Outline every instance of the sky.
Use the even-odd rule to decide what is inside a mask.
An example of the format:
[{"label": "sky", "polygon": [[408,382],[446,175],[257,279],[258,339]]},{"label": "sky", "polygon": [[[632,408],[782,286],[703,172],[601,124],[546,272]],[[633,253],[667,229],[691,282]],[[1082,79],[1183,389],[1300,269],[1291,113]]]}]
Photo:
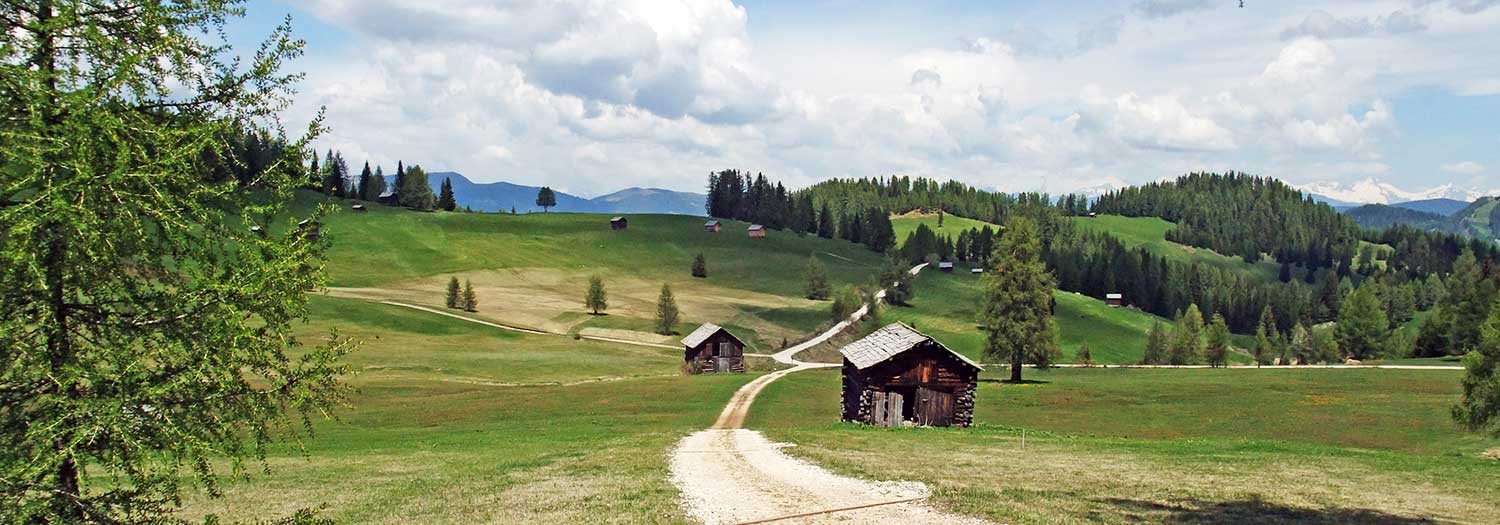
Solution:
[{"label": "sky", "polygon": [[458,171],[474,181],[544,185],[587,198],[635,185],[701,192],[708,172],[731,168],[759,172],[797,188],[828,178],[905,175],[957,180],[999,191],[1086,191],[1154,181],[1198,170],[1238,170],[1332,189],[1374,180],[1413,190],[1448,184],[1465,188],[1500,189],[1500,0],[1283,1],[1128,0],[1032,3],[980,1],[891,2],[840,0],[511,0],[491,2],[452,0],[252,0],[230,34],[235,45],[251,46],[288,14],[308,53],[289,67],[307,73],[285,121],[295,127],[323,109],[329,131],[316,142],[320,149],[336,148],[352,165],[418,163],[429,171]]}]

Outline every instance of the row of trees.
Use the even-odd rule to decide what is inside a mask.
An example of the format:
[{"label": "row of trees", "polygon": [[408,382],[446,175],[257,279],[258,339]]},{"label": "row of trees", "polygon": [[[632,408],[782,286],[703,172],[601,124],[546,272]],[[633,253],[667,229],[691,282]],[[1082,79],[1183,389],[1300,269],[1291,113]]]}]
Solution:
[{"label": "row of trees", "polygon": [[445,299],[445,305],[451,309],[461,309],[469,312],[473,312],[477,311],[478,303],[477,295],[470,281],[466,279],[461,290],[457,277],[451,277],[446,290]]},{"label": "row of trees", "polygon": [[427,211],[437,209],[453,211],[457,208],[450,179],[445,179],[441,185],[441,195],[435,195],[426,172],[419,165],[405,166],[402,161],[398,161],[395,175],[389,187],[382,166],[375,166],[373,170],[367,161],[358,176],[351,175],[347,164],[340,152],[330,149],[325,153],[321,165],[315,151],[308,169],[308,187],[334,197],[354,199],[373,202],[390,190],[394,196],[398,205],[418,210]]},{"label": "row of trees", "polygon": [[821,208],[815,208],[813,189],[788,192],[780,182],[772,183],[762,174],[754,176],[733,169],[710,174],[707,187],[706,210],[711,217],[738,220],[764,225],[769,228],[817,235],[824,238],[838,238],[861,244],[876,252],[885,252],[897,246],[894,231],[890,216],[891,208],[878,205],[846,205],[831,207],[829,202],[823,202]]}]

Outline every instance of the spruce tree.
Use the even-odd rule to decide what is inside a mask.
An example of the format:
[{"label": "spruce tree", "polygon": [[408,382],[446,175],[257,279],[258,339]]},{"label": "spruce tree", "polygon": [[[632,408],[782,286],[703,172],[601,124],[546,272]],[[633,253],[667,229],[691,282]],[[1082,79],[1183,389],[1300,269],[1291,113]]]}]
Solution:
[{"label": "spruce tree", "polygon": [[1088,343],[1080,343],[1076,353],[1076,364],[1086,367],[1092,367],[1094,364],[1091,354],[1091,350],[1087,344]]},{"label": "spruce tree", "polygon": [[826,270],[814,254],[809,260],[804,272],[805,281],[804,290],[805,298],[813,300],[828,300],[831,293],[831,287],[828,281]]},{"label": "spruce tree", "polygon": [[61,1],[9,2],[0,21],[4,28],[0,134],[0,351],[5,363],[0,379],[0,518],[7,523],[172,523],[189,521],[178,513],[186,492],[202,486],[210,499],[219,497],[226,471],[239,481],[272,466],[263,456],[277,441],[310,439],[313,421],[338,407],[347,390],[339,381],[348,368],[339,361],[353,344],[337,338],[320,347],[304,346],[293,334],[308,314],[308,298],[323,285],[323,244],[300,236],[265,233],[268,217],[297,220],[293,193],[309,181],[299,168],[323,124],[315,117],[304,136],[265,157],[252,193],[235,180],[205,177],[213,162],[238,155],[224,138],[247,131],[266,134],[281,127],[278,113],[291,99],[298,76],[281,71],[304,47],[284,22],[254,52],[233,48],[221,40],[243,7],[231,2],[88,2]]},{"label": "spruce tree", "polygon": [[706,267],[706,262],[704,254],[700,253],[695,256],[691,269],[691,276],[698,278],[706,278],[708,275]]},{"label": "spruce tree", "polygon": [[1023,378],[1021,368],[1028,360],[1041,367],[1048,367],[1058,353],[1051,307],[1054,280],[1040,259],[1041,245],[1035,221],[1027,217],[1016,215],[1006,222],[1007,229],[990,258],[995,271],[986,274],[983,302],[980,308],[980,325],[986,336],[985,354],[988,358],[1009,360],[1011,368],[1011,381],[1018,382]]},{"label": "spruce tree", "polygon": [[369,200],[376,200],[387,191],[387,186],[382,166],[376,166],[371,182],[373,186],[369,194]]},{"label": "spruce tree", "polygon": [[429,183],[427,174],[420,166],[414,165],[405,169],[404,186],[399,189],[399,197],[401,205],[420,211],[430,211],[436,207],[436,198]]},{"label": "spruce tree", "polygon": [[373,200],[379,194],[373,194],[369,193],[374,189],[372,178],[373,174],[367,160],[364,165],[358,180],[358,185],[355,197],[360,200],[368,201]]},{"label": "spruce tree", "polygon": [[835,237],[836,233],[834,218],[827,202],[824,203],[818,213],[816,233],[820,238],[831,239]]},{"label": "spruce tree", "polygon": [[393,182],[392,189],[396,194],[397,202],[400,203],[400,193],[404,190],[406,182],[406,171],[402,161],[398,160],[397,170]]},{"label": "spruce tree", "polygon": [[446,289],[445,303],[448,308],[460,308],[460,284],[456,276],[451,277]]},{"label": "spruce tree", "polygon": [[1206,357],[1209,365],[1215,367],[1223,367],[1227,365],[1227,358],[1232,342],[1230,330],[1223,316],[1215,312],[1207,330],[1206,343]]},{"label": "spruce tree", "polygon": [[663,283],[657,304],[656,323],[657,333],[663,335],[672,335],[678,320],[679,315],[679,311],[673,295],[668,284]]},{"label": "spruce tree", "polygon": [[462,301],[462,305],[464,310],[469,312],[473,312],[477,311],[478,304],[477,295],[470,281],[466,279],[465,282]]},{"label": "spruce tree", "polygon": [[607,295],[604,284],[601,277],[595,275],[590,277],[585,299],[585,307],[591,310],[594,315],[599,315],[608,308]]},{"label": "spruce tree", "polygon": [[1474,350],[1465,355],[1462,361],[1466,371],[1461,383],[1463,392],[1459,402],[1452,410],[1453,419],[1470,431],[1485,432],[1500,438],[1500,308],[1492,307],[1486,320],[1481,327],[1479,343]]},{"label": "spruce tree", "polygon": [[1313,348],[1312,353],[1316,361],[1325,363],[1338,361],[1340,354],[1335,334],[1332,328],[1325,326],[1316,326],[1310,330],[1311,344]]},{"label": "spruce tree", "polygon": [[[1296,361],[1296,364],[1307,364],[1311,362],[1315,359],[1313,346],[1311,338],[1311,334],[1300,321],[1294,325],[1290,339],[1288,344],[1290,357]],[[1293,364],[1289,361],[1283,364]]]},{"label": "spruce tree", "polygon": [[436,205],[437,208],[445,211],[454,211],[457,206],[455,201],[450,177],[445,177],[440,187],[440,193]]},{"label": "spruce tree", "polygon": [[1178,320],[1174,329],[1168,351],[1168,359],[1170,365],[1187,365],[1197,363],[1202,354],[1203,340],[1203,322],[1201,313],[1196,304],[1190,304],[1188,308]]}]

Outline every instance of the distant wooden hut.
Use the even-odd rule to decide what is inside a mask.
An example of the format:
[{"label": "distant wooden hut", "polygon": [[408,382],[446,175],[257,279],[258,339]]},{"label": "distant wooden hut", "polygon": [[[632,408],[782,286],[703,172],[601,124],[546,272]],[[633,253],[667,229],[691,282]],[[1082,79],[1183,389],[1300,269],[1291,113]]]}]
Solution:
[{"label": "distant wooden hut", "polygon": [[610,219],[610,225],[613,230],[624,230],[628,228],[628,222],[626,218],[618,216]]},{"label": "distant wooden hut", "polygon": [[352,211],[362,213],[368,211],[364,204],[354,204],[350,207]]},{"label": "distant wooden hut", "polygon": [[766,228],[762,225],[757,224],[753,224],[747,229],[749,237],[754,238],[766,238]]},{"label": "distant wooden hut", "polygon": [[882,426],[899,426],[909,423],[925,426],[969,426],[972,422],[978,374],[983,367],[903,323],[894,323],[840,349],[843,359],[842,420]]},{"label": "distant wooden hut", "polygon": [[1086,216],[1089,218],[1097,218],[1097,213],[1095,212],[1088,212]]},{"label": "distant wooden hut", "polygon": [[312,221],[309,219],[305,219],[298,222],[297,227],[298,231],[302,233],[307,239],[316,240],[320,238],[320,232],[321,226],[320,222]]},{"label": "distant wooden hut", "polygon": [[938,267],[941,271],[950,273],[954,271],[954,263],[947,261],[943,261],[938,263]]},{"label": "distant wooden hut", "polygon": [[711,373],[744,372],[743,351],[745,346],[743,342],[725,329],[711,323],[705,323],[696,329],[681,341],[685,348],[684,359],[684,370],[690,374]]},{"label": "distant wooden hut", "polygon": [[721,228],[721,223],[717,220],[711,220],[704,223],[704,231],[711,233],[716,233],[720,232]]},{"label": "distant wooden hut", "polygon": [[387,190],[379,195],[376,199],[378,203],[391,206],[395,206],[399,204],[397,195],[394,190]]},{"label": "distant wooden hut", "polygon": [[1120,307],[1125,306],[1125,301],[1122,293],[1107,293],[1105,299],[1106,304],[1111,307]]},{"label": "distant wooden hut", "polygon": [[983,268],[979,267],[974,267],[970,269],[971,273],[972,274],[978,275],[983,273]]}]

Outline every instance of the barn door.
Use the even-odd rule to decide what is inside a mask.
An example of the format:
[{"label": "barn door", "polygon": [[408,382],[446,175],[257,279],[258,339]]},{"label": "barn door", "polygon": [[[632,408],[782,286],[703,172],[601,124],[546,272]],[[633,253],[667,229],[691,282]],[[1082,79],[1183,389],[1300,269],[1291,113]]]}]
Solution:
[{"label": "barn door", "polygon": [[953,417],[954,397],[951,393],[919,386],[917,391],[916,420],[919,425],[930,426],[951,426]]},{"label": "barn door", "polygon": [[900,392],[874,392],[873,415],[871,423],[875,425],[891,427],[900,426],[903,421],[904,397]]},{"label": "barn door", "polygon": [[726,372],[731,371],[733,358],[729,357],[725,357],[721,356],[716,358],[716,367],[715,365],[716,372]]}]

